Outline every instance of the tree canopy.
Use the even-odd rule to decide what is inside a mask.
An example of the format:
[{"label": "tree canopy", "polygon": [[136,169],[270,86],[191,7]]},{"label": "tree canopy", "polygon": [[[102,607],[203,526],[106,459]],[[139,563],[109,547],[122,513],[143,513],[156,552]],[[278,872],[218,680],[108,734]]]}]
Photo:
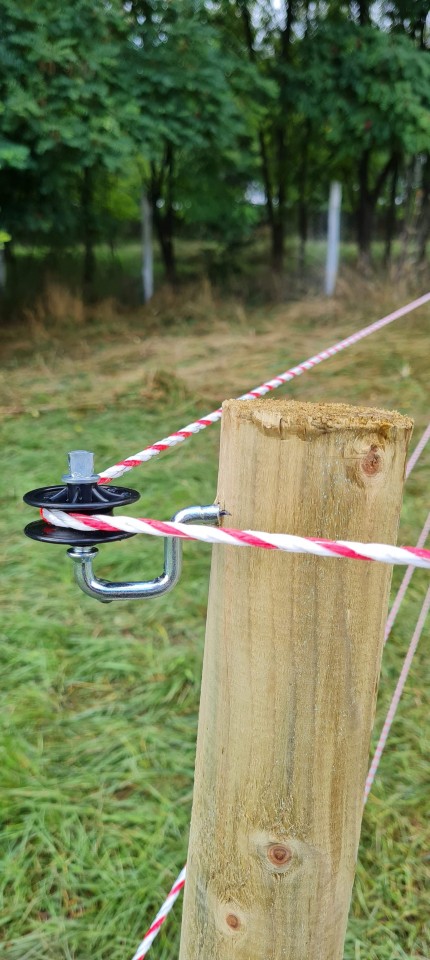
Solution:
[{"label": "tree canopy", "polygon": [[[84,278],[90,282],[94,267],[94,244],[128,223],[138,229],[141,193],[149,198],[167,277],[175,280],[174,236],[182,230],[216,237],[227,246],[243,241],[263,215],[271,235],[270,256],[273,268],[282,271],[286,233],[299,232],[303,256],[312,214],[324,208],[331,178],[341,179],[361,255],[369,259],[376,229],[385,231],[388,253],[398,225],[413,216],[419,258],[425,255],[428,232],[430,179],[430,59],[428,55],[427,4],[421,0],[385,0],[380,4],[331,0],[325,4],[284,0],[276,5],[268,0],[151,0],[81,0],[60,6],[52,0],[0,0],[0,229],[19,243],[84,244]],[[259,207],[249,201],[250,189],[259,192],[265,201]]]}]

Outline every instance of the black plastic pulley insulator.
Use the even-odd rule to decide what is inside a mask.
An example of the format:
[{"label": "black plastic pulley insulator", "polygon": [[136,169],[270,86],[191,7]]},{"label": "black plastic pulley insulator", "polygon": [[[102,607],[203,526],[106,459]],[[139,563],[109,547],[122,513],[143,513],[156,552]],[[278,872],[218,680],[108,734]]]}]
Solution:
[{"label": "black plastic pulley insulator", "polygon": [[[93,472],[93,454],[88,451],[70,451],[69,456],[70,474],[63,476],[63,484],[38,488],[25,494],[23,499],[28,504],[35,507],[60,510],[65,512],[92,513],[111,515],[115,507],[122,507],[137,501],[141,496],[136,490],[124,487],[98,484],[99,476]],[[42,520],[28,524],[23,532],[32,539],[49,543],[77,546],[90,546],[129,538],[136,534],[119,531],[78,531],[72,528],[65,528],[52,525]]]}]

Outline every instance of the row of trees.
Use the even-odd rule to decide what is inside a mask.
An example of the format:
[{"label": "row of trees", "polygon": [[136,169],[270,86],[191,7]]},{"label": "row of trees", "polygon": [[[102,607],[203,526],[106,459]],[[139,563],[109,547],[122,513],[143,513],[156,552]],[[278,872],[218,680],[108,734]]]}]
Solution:
[{"label": "row of trees", "polygon": [[148,197],[168,279],[175,279],[174,235],[180,224],[232,243],[246,236],[256,219],[256,207],[246,199],[251,183],[264,190],[266,219],[271,231],[271,263],[278,272],[283,268],[286,233],[295,223],[304,252],[310,213],[325,203],[330,179],[341,180],[348,209],[354,214],[358,247],[363,258],[369,259],[377,212],[383,209],[388,257],[399,217],[414,225],[417,258],[424,258],[430,225],[430,59],[426,32],[427,0],[352,0],[271,0],[76,0],[71,4],[58,4],[57,0],[0,0],[0,229],[16,241],[71,245],[82,241],[85,250],[84,279],[90,282],[94,269],[94,245],[99,238],[114,238],[127,225],[138,221],[142,194]]}]

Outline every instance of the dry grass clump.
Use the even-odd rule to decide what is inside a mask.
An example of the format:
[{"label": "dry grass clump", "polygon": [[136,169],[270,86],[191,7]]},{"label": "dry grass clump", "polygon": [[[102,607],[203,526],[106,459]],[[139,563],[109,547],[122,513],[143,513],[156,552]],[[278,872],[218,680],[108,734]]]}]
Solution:
[{"label": "dry grass clump", "polygon": [[[107,300],[96,307],[83,307],[77,299],[53,287],[46,302],[58,310],[57,320],[48,320],[41,302],[27,319],[26,335],[14,342],[10,329],[4,336],[4,362],[8,373],[0,385],[0,409],[4,417],[27,413],[35,415],[54,409],[103,409],[110,405],[137,400],[154,405],[160,397],[166,399],[169,381],[178,396],[187,392],[201,398],[201,403],[218,406],[222,400],[239,394],[304,359],[387,313],[402,301],[400,294],[383,284],[374,289],[352,276],[341,296],[329,299],[320,296],[264,308],[251,308],[229,298],[225,305],[208,283],[182,290],[176,297],[170,290],[161,291],[147,306],[132,314],[119,314],[114,300]],[[402,393],[414,384],[426,358],[426,327],[420,312],[397,322],[388,330],[393,350],[388,372],[393,391],[397,392],[397,376],[403,380]],[[330,362],[325,387],[331,400],[346,392],[358,358],[367,358],[366,377],[360,377],[363,404],[377,405],[384,391],[372,339],[369,349],[366,341]],[[302,383],[305,394],[314,390],[315,378],[324,378],[325,365]],[[295,383],[287,388],[295,395]],[[403,302],[411,295],[404,291]]]},{"label": "dry grass clump", "polygon": [[82,299],[70,291],[67,287],[55,282],[48,282],[41,297],[37,300],[33,308],[25,308],[24,313],[24,319],[35,339],[42,337],[46,339],[50,336],[49,327],[55,328],[64,323],[81,325],[85,318],[85,309]]}]

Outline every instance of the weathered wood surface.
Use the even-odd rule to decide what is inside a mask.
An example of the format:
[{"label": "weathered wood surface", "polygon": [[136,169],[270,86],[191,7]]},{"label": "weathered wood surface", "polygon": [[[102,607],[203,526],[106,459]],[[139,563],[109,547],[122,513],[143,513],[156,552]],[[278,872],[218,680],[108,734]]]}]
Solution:
[{"label": "weathered wood surface", "polygon": [[[371,730],[373,722],[391,572],[384,564],[291,555],[254,549],[215,547],[213,553],[187,880],[185,894],[180,960],[341,960],[359,838]],[[396,413],[331,404],[312,404],[272,399],[224,403],[218,495],[228,526],[363,541],[396,542],[407,448],[412,428],[411,420]]]}]

